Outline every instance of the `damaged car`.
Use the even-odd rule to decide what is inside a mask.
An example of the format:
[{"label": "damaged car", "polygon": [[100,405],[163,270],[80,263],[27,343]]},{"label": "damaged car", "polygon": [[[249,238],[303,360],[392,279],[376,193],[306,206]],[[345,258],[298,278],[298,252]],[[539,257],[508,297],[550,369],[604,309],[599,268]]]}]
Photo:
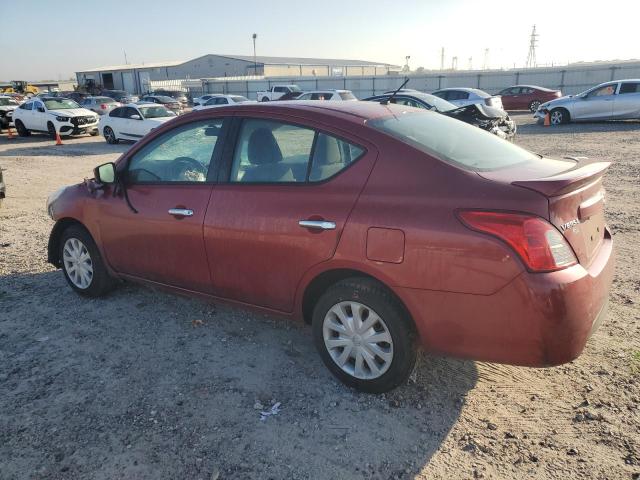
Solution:
[{"label": "damaged car", "polygon": [[457,119],[475,126],[508,140],[513,140],[517,130],[516,124],[504,110],[480,104],[472,104],[460,107],[434,95],[424,93],[414,90],[399,90],[394,96],[393,92],[366,98],[365,101],[385,102],[436,111],[444,115]]},{"label": "damaged car", "polygon": [[0,132],[3,129],[8,129],[13,120],[12,116],[15,109],[19,107],[19,103],[11,97],[7,96],[0,96]]}]

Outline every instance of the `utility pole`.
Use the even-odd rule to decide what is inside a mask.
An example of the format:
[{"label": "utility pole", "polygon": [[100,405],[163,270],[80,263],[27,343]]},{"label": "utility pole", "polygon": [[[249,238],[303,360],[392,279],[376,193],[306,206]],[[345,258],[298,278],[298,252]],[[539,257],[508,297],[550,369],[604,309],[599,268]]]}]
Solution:
[{"label": "utility pole", "polygon": [[459,57],[456,56],[452,57],[452,64],[451,68],[452,70],[456,70],[457,68],[457,64],[458,58]]},{"label": "utility pole", "polygon": [[440,70],[444,70],[445,60],[445,50],[443,46],[441,49],[440,68]]},{"label": "utility pole", "polygon": [[525,66],[527,68],[532,68],[537,66],[536,53],[536,47],[538,42],[537,37],[539,36],[536,32],[536,25],[534,25],[530,37],[530,41],[528,54]]},{"label": "utility pole", "polygon": [[257,65],[256,48],[256,44],[257,34],[255,33],[254,32],[252,36],[253,42],[254,70],[254,75],[258,76],[257,75]]},{"label": "utility pole", "polygon": [[485,48],[484,53],[484,57],[483,70],[488,70],[489,66],[489,48]]},{"label": "utility pole", "polygon": [[405,57],[405,65],[403,69],[406,72],[410,72],[409,62],[410,58],[410,56],[408,55],[406,56]]},{"label": "utility pole", "polygon": [[128,65],[128,61],[127,57],[126,50],[123,49],[124,56],[125,60],[125,64]]}]

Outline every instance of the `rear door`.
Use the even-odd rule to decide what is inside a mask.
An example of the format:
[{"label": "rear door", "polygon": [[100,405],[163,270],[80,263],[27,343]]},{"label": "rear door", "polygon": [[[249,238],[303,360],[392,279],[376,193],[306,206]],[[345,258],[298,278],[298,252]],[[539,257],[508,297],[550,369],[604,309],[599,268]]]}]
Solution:
[{"label": "rear door", "polygon": [[640,82],[622,82],[619,91],[614,100],[614,110],[613,117],[617,119],[629,119],[640,118]]},{"label": "rear door", "polygon": [[194,291],[211,293],[211,284],[203,237],[203,224],[212,189],[216,159],[223,147],[225,121],[221,118],[193,122],[178,126],[151,141],[133,153],[124,169],[119,168],[119,174],[123,175],[130,208],[123,193],[115,195],[107,191],[99,205],[100,230],[107,261],[118,272],[139,278]]},{"label": "rear door", "polygon": [[204,235],[215,295],[284,312],[291,312],[296,289],[302,277],[311,267],[332,257],[344,226],[377,156],[375,148],[363,140],[331,127],[314,128],[313,124],[296,118],[274,115],[267,117],[236,118],[234,129],[235,146],[225,153],[225,168],[222,180],[214,189],[205,220]]}]

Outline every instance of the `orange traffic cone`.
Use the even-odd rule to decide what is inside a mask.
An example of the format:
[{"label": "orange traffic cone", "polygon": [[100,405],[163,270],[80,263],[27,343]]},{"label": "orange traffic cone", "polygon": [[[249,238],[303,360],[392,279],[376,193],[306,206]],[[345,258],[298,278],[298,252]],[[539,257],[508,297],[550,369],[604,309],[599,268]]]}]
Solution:
[{"label": "orange traffic cone", "polygon": [[61,140],[60,134],[57,131],[56,133],[56,144],[54,145],[63,145],[62,141]]},{"label": "orange traffic cone", "polygon": [[544,122],[544,126],[548,127],[549,126],[551,125],[550,118],[550,113],[547,111],[545,115]]},{"label": "orange traffic cone", "polygon": [[8,139],[15,139],[15,135],[14,137],[11,127],[8,127]]}]

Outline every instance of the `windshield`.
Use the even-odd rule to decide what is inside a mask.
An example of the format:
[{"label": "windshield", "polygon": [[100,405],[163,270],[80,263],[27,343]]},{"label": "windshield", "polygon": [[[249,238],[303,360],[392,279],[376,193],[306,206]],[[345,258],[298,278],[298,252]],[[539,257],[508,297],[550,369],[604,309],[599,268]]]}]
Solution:
[{"label": "windshield", "polygon": [[140,107],[139,109],[143,116],[148,119],[153,118],[172,117],[176,114],[162,106],[149,106],[147,107]]},{"label": "windshield", "polygon": [[489,171],[508,167],[525,162],[538,161],[537,156],[509,142],[481,129],[458,120],[429,111],[409,112],[396,108],[392,108],[393,116],[367,120],[367,125],[384,132],[428,154],[454,165],[473,171]]},{"label": "windshield", "polygon": [[416,93],[415,96],[430,105],[434,107],[437,111],[441,112],[450,111],[459,107],[441,98],[434,95],[426,94],[420,94]]},{"label": "windshield", "polygon": [[0,106],[17,106],[20,104],[14,100],[10,98],[5,98],[0,98]]},{"label": "windshield", "polygon": [[46,100],[44,102],[48,110],[57,110],[70,109],[81,108],[77,103],[72,100],[64,98],[58,98],[54,99]]},{"label": "windshield", "polygon": [[163,103],[174,103],[177,101],[173,98],[168,96],[155,96],[156,99]]}]

